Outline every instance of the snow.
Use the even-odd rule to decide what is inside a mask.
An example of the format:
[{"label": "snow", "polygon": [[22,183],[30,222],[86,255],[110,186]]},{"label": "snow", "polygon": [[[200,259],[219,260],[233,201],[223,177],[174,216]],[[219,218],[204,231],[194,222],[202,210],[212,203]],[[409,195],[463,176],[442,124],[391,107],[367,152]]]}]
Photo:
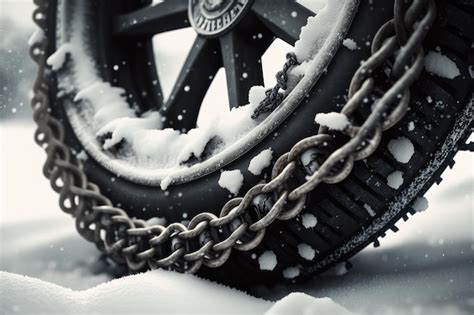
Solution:
[{"label": "snow", "polygon": [[76,156],[79,160],[84,161],[85,161],[89,158],[88,157],[87,153],[83,150],[80,151],[80,152],[76,154]]},{"label": "snow", "polygon": [[429,203],[428,205],[428,200],[424,197],[417,197],[413,204],[413,209],[418,212],[422,212],[428,209]]},{"label": "snow", "polygon": [[41,28],[36,28],[32,35],[31,36],[28,41],[28,45],[31,46],[32,46],[37,43],[40,43],[44,38],[45,37],[44,32]]},{"label": "snow", "polygon": [[223,171],[220,176],[218,183],[222,188],[226,189],[230,192],[235,195],[237,195],[240,190],[241,186],[243,185],[244,179],[242,172],[239,170],[232,170],[230,171]]},{"label": "snow", "polygon": [[333,27],[334,20],[336,20],[342,9],[345,3],[345,0],[330,0],[332,1],[327,1],[325,7],[319,11],[317,15],[308,18],[307,26],[302,27],[299,39],[295,44],[295,53],[299,61],[302,62],[310,59],[316,55],[316,54],[323,46]]},{"label": "snow", "polygon": [[266,88],[263,86],[254,86],[250,88],[249,93],[249,103],[252,104],[260,104],[266,96]]},{"label": "snow", "polygon": [[313,260],[315,256],[316,252],[310,245],[302,243],[297,246],[299,255],[305,259],[308,260]]},{"label": "snow", "polygon": [[[135,117],[135,111],[129,107],[125,99],[126,92],[123,88],[114,87],[107,82],[100,81],[95,81],[75,94],[74,100],[75,102],[82,101],[86,101],[94,107],[94,124],[97,131],[108,124],[113,124],[118,125],[117,121],[124,121],[121,119]],[[161,118],[157,119],[160,123]]]},{"label": "snow", "polygon": [[346,262],[343,262],[336,264],[334,268],[334,272],[336,276],[340,276],[344,275],[348,273],[347,265]]},{"label": "snow", "polygon": [[443,78],[452,79],[457,78],[460,74],[459,69],[454,61],[439,52],[433,51],[429,51],[425,58],[424,64],[426,71],[439,76]]},{"label": "snow", "polygon": [[408,131],[413,131],[415,129],[415,125],[413,121],[412,121],[408,123]]},{"label": "snow", "polygon": [[325,6],[327,2],[327,0],[298,0],[297,2],[306,7],[312,11],[316,14],[319,14],[322,9],[324,9]]},{"label": "snow", "polygon": [[346,115],[342,113],[332,112],[330,113],[320,113],[315,116],[315,122],[322,126],[328,127],[329,129],[336,130],[342,130],[348,126],[349,125],[349,121]]},{"label": "snow", "polygon": [[343,46],[344,46],[348,49],[352,51],[353,51],[359,48],[357,44],[354,40],[350,38],[347,38],[343,40]]},{"label": "snow", "polygon": [[270,166],[273,154],[273,152],[271,148],[262,151],[257,155],[251,159],[248,169],[251,174],[255,175],[260,175],[264,169]]},{"label": "snow", "polygon": [[309,213],[306,213],[301,216],[302,224],[306,229],[309,229],[315,227],[317,223],[317,219],[314,215]]},{"label": "snow", "polygon": [[366,204],[363,205],[364,208],[371,217],[373,217],[377,214],[375,212],[370,205]]},{"label": "snow", "polygon": [[392,139],[388,144],[388,148],[390,152],[398,162],[403,163],[408,163],[414,153],[414,147],[411,141],[405,137],[399,137],[396,139]]},{"label": "snow", "polygon": [[288,267],[283,270],[283,274],[284,278],[289,279],[293,279],[299,276],[300,274],[300,269],[297,267]]},{"label": "snow", "polygon": [[0,313],[5,314],[15,312],[23,314],[30,313],[37,313],[39,309],[43,313],[57,313],[61,314],[78,313],[86,314],[95,313],[124,313],[137,314],[146,313],[169,314],[222,314],[229,310],[239,313],[264,313],[271,307],[271,303],[251,297],[244,293],[214,283],[203,281],[195,277],[162,270],[156,270],[148,273],[133,275],[101,284],[93,288],[81,291],[75,291],[36,279],[4,272],[0,273],[0,292],[2,299],[0,306]]},{"label": "snow", "polygon": [[300,77],[304,76],[307,72],[311,64],[310,62],[306,61],[294,66],[291,70],[291,74],[295,76]]},{"label": "snow", "polygon": [[167,225],[167,221],[166,218],[162,217],[154,217],[146,221],[148,225],[161,225],[165,226]]},{"label": "snow", "polygon": [[117,118],[111,121],[98,131],[98,136],[111,133],[111,141],[106,141],[103,148],[107,150],[122,140],[128,145],[128,149],[119,158],[126,160],[133,165],[138,165],[153,169],[162,168],[177,169],[187,167],[183,164],[192,157],[201,157],[209,141],[214,138],[224,142],[215,149],[218,151],[223,150],[225,146],[233,142],[255,126],[256,122],[250,117],[256,104],[235,108],[223,115],[214,117],[207,125],[203,125],[198,128],[192,129],[185,133],[170,128],[160,129],[162,119],[157,112],[145,114],[140,117],[133,117]]},{"label": "snow", "polygon": [[[51,66],[54,71],[59,71],[64,67],[67,57],[70,56],[72,76],[64,80],[60,80],[59,85],[66,94],[76,91],[73,102],[84,101],[85,105],[81,112],[89,123],[93,125],[89,129],[97,131],[105,125],[115,119],[126,117],[135,117],[135,112],[129,106],[125,97],[126,91],[121,88],[111,86],[109,82],[104,82],[99,75],[97,70],[88,52],[84,49],[85,45],[81,33],[75,32],[67,42],[60,43],[60,46],[55,53],[48,57],[47,64]],[[82,20],[84,12],[83,5],[76,5],[76,13],[71,23],[73,29],[82,29]],[[66,110],[69,114],[71,110],[79,110],[75,104],[73,108],[67,107]]]},{"label": "snow", "polygon": [[351,314],[349,311],[337,304],[329,298],[325,298],[315,299],[308,295],[300,292],[296,292],[290,294],[282,300],[278,301],[267,313],[269,315],[347,315]]},{"label": "snow", "polygon": [[[163,271],[155,271],[113,280],[97,249],[78,235],[71,217],[61,212],[57,204],[58,198],[42,175],[41,168],[46,154],[32,142],[33,128],[29,125],[2,123],[0,127],[0,145],[3,150],[0,156],[0,265],[0,295],[5,303],[0,303],[0,313],[32,313],[138,313],[172,314],[193,313],[223,313],[216,305],[222,305],[237,312],[251,314],[301,314],[306,307],[313,306],[309,314],[344,314],[340,307],[358,315],[381,314],[472,314],[472,262],[474,255],[472,248],[472,221],[473,179],[471,171],[474,155],[467,153],[457,155],[455,168],[446,172],[441,186],[436,186],[426,195],[430,201],[430,211],[419,213],[406,222],[398,222],[399,233],[389,233],[381,240],[382,246],[378,248],[369,247],[352,259],[353,267],[342,278],[329,273],[305,283],[283,284],[249,289],[258,299],[235,290],[195,277]],[[294,292],[307,293],[307,301],[296,299]],[[310,214],[304,214],[301,219],[312,217],[310,221],[316,223],[316,218]],[[183,302],[184,296],[191,301],[190,306]],[[279,309],[286,304],[288,312]]]},{"label": "snow", "polygon": [[262,270],[274,270],[277,264],[277,258],[274,252],[270,250],[268,250],[264,252],[258,257],[259,268]]},{"label": "snow", "polygon": [[401,187],[403,183],[403,172],[397,170],[393,172],[387,176],[387,182],[388,186],[394,189],[397,189]]},{"label": "snow", "polygon": [[70,55],[73,47],[71,44],[65,44],[63,45],[57,49],[55,53],[48,57],[47,62],[47,64],[54,70],[52,71],[56,71],[62,68],[66,60],[67,55]]},{"label": "snow", "polygon": [[[97,132],[97,136],[102,137],[111,133],[111,137],[107,138],[103,144],[104,149],[110,149],[122,141],[127,137],[127,143],[132,145],[136,142],[142,140],[146,141],[146,132],[142,132],[145,130],[155,130],[161,128],[162,123],[158,112],[149,112],[141,118],[131,117],[124,117],[113,120],[103,127]],[[165,144],[172,145],[174,140],[173,136],[174,134],[177,139],[179,135],[179,131],[171,130],[167,130],[170,132],[159,134],[164,136],[163,140],[158,142],[160,146]],[[143,148],[149,150],[151,145],[156,145],[156,141]],[[133,133],[133,137],[129,136]]]},{"label": "snow", "polygon": [[303,293],[292,293],[275,303],[252,297],[242,292],[213,283],[207,282],[195,277],[161,270],[156,270],[148,273],[134,275],[108,282],[87,290],[77,291],[69,289],[33,278],[0,271],[0,292],[2,299],[0,310],[2,314],[18,313],[25,314],[38,313],[38,309],[44,314],[54,313],[61,314],[79,313],[84,314],[113,314],[117,313],[140,314],[246,314],[281,315],[299,314],[303,315],[322,314],[351,314],[347,310],[329,298],[316,298]]}]

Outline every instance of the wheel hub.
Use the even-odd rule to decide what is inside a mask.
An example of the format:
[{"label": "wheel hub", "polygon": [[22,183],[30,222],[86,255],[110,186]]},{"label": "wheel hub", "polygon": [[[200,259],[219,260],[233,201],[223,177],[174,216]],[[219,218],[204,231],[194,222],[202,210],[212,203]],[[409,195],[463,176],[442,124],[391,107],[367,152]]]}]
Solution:
[{"label": "wheel hub", "polygon": [[253,1],[251,0],[189,0],[189,6],[188,13],[190,22],[195,31],[199,34],[206,37],[216,37],[227,32],[239,22],[245,14]]}]

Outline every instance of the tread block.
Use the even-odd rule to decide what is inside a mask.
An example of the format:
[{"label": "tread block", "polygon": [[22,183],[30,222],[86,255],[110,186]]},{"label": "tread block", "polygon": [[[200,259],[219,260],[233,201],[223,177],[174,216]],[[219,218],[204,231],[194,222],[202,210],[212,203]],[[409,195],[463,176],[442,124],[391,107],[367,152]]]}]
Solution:
[{"label": "tread block", "polygon": [[387,184],[387,177],[378,175],[375,171],[370,170],[370,171],[358,168],[354,168],[353,172],[354,172],[355,176],[367,186],[367,188],[379,197],[379,199],[385,200],[391,197],[393,193],[391,188]]},{"label": "tread block", "polygon": [[463,10],[457,6],[453,5],[448,2],[445,9],[447,19],[449,20],[448,24],[453,26],[464,36],[474,41],[474,22],[471,15]]},{"label": "tread block", "polygon": [[360,201],[371,206],[372,208],[379,209],[383,208],[385,204],[385,201],[381,200],[378,196],[376,196],[369,192],[365,189],[361,188],[359,184],[358,184],[353,180],[349,178],[345,180],[346,184],[343,186],[347,189],[346,190],[351,192],[354,196],[355,201]]},{"label": "tread block", "polygon": [[[453,89],[456,87],[451,87],[444,83],[447,83],[440,80],[436,77],[425,72],[420,76],[420,80],[422,83],[415,84],[415,88],[418,93],[422,93],[422,94],[426,103],[422,105],[430,104],[427,101],[427,97],[432,98],[433,102],[442,102],[446,105],[449,105],[444,110],[452,110],[452,112],[455,112],[457,107],[456,105],[456,101],[450,93],[449,89]],[[429,110],[435,108],[432,106],[424,106],[418,108],[422,108],[424,113],[429,117],[431,117],[436,120],[439,114],[436,114],[432,111]],[[424,99],[419,99],[422,101]]]},{"label": "tread block", "polygon": [[390,164],[385,161],[385,160],[371,156],[366,161],[369,167],[376,171],[380,176],[385,177],[386,177],[394,171],[395,171],[395,168]]},{"label": "tread block", "polygon": [[341,189],[337,186],[333,185],[327,192],[333,197],[333,200],[337,202],[351,213],[351,217],[358,222],[361,223],[365,222],[368,217],[368,213],[362,206],[357,203],[353,201],[353,198],[347,194]]},{"label": "tread block", "polygon": [[328,220],[325,220],[321,219],[323,222],[327,222],[328,224],[336,226],[338,224],[330,223],[333,222],[350,221],[350,224],[355,224],[359,225],[359,224],[356,217],[350,213],[349,214],[346,210],[342,210],[340,206],[333,200],[328,199],[330,198],[326,198],[318,205],[318,209],[321,208],[325,209],[325,211],[332,213],[332,217]]},{"label": "tread block", "polygon": [[434,42],[439,46],[443,47],[443,49],[447,49],[453,52],[457,55],[461,57],[467,56],[469,51],[470,47],[458,36],[446,29],[441,29],[437,28],[435,32],[431,33],[427,40]]}]

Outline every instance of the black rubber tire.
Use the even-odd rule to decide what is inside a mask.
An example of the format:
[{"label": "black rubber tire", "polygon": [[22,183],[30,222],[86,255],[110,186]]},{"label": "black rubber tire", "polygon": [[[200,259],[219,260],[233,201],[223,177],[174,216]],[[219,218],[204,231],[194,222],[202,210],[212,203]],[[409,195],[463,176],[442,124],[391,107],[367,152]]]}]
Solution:
[{"label": "black rubber tire", "polygon": [[[261,246],[250,252],[233,251],[230,259],[223,267],[216,269],[203,268],[199,275],[229,284],[242,287],[257,283],[270,283],[282,278],[282,273],[285,268],[298,266],[301,275],[294,280],[305,279],[349,258],[370,243],[378,244],[378,238],[383,237],[389,228],[396,231],[395,223],[401,218],[406,219],[414,210],[410,205],[417,196],[422,196],[434,182],[440,182],[440,173],[450,164],[457,150],[457,145],[468,138],[473,114],[472,101],[473,83],[469,67],[474,63],[473,45],[474,35],[473,19],[474,6],[472,1],[454,0],[450,1],[437,1],[438,18],[425,44],[425,51],[435,50],[439,47],[442,53],[455,61],[462,75],[452,80],[444,79],[424,72],[411,91],[412,95],[409,112],[398,125],[384,133],[379,149],[365,161],[357,162],[350,176],[341,183],[334,185],[321,185],[310,195],[304,213],[312,213],[319,221],[314,228],[306,229],[302,226],[300,216],[292,220],[275,222],[268,230]],[[313,134],[317,129],[313,121],[316,112],[327,112],[336,110],[346,94],[350,79],[362,60],[367,59],[370,53],[370,47],[364,43],[370,42],[379,26],[392,17],[393,1],[362,1],[347,36],[358,42],[361,49],[353,52],[343,48],[338,51],[326,73],[314,87],[305,100],[283,125],[276,129],[277,137],[269,137],[243,156],[225,167],[225,169],[241,169],[246,179],[241,195],[260,179],[249,175],[247,168],[250,159],[264,149],[272,147],[275,156],[281,155],[300,139]],[[166,196],[159,188],[135,184],[122,178],[110,181],[115,176],[91,158],[85,164],[85,170],[90,180],[100,186],[103,193],[133,216],[145,219],[154,216],[166,217],[169,222],[180,221],[183,212],[192,217],[203,210],[217,213],[229,197],[217,184],[219,171],[189,183],[170,187]],[[414,144],[415,152],[407,165],[397,162],[387,149],[388,142],[401,136],[407,137]],[[62,107],[62,100],[56,98],[56,84],[53,77],[50,95],[53,106],[53,114],[61,119],[66,127],[67,141],[76,152],[82,151],[82,147],[71,128]],[[273,271],[260,271],[257,257],[267,250],[273,250],[279,262]],[[397,190],[388,187],[386,177],[395,170],[404,172],[404,184]],[[298,253],[297,245],[306,243],[316,250],[315,260],[310,261],[303,259]],[[54,41],[55,20],[50,18],[49,38]],[[364,208],[364,204],[369,205],[376,214],[373,218]],[[415,122],[416,129],[409,132],[407,126],[409,122]],[[145,208],[161,208],[156,211],[141,211]],[[179,207],[182,211],[169,211],[172,206]],[[54,53],[55,48],[53,44],[48,54]]]}]

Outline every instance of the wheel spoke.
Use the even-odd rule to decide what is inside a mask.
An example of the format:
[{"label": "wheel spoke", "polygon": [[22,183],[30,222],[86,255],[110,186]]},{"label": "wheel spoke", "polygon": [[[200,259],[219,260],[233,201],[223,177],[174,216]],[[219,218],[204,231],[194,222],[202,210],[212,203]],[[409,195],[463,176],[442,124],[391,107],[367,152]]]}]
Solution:
[{"label": "wheel spoke", "polygon": [[301,29],[307,22],[308,17],[316,15],[313,12],[302,5],[292,0],[256,0],[252,7],[253,11],[266,27],[268,27],[275,35],[289,44],[293,46],[298,39]]},{"label": "wheel spoke", "polygon": [[223,62],[225,68],[230,107],[233,108],[248,103],[248,93],[250,88],[255,85],[263,85],[263,74],[261,60],[262,55],[273,39],[273,37],[269,38],[257,39],[257,41],[245,33],[235,30],[220,38],[220,42]]},{"label": "wheel spoke", "polygon": [[187,14],[188,4],[188,0],[174,0],[170,1],[166,1],[153,6],[149,6],[136,10],[132,12],[117,16],[114,21],[114,34],[126,36],[137,35],[143,36],[146,35],[153,35],[155,34],[187,27],[190,25]]},{"label": "wheel spoke", "polygon": [[[195,41],[178,77],[168,100],[161,111],[168,118],[165,122],[165,127],[172,127],[179,130],[183,129],[188,130],[195,127],[200,108],[200,105],[214,77],[218,70],[222,65],[221,56],[217,40],[209,40],[198,36]],[[177,118],[182,114],[182,119]]]},{"label": "wheel spoke", "polygon": [[141,95],[142,100],[141,104],[148,104],[145,109],[151,109],[156,110],[160,109],[163,104],[163,95],[161,86],[156,67],[155,61],[153,44],[152,40],[144,40],[142,45],[138,45],[133,56],[133,63],[135,71],[134,78],[137,82],[137,86],[143,86],[152,93]]}]

